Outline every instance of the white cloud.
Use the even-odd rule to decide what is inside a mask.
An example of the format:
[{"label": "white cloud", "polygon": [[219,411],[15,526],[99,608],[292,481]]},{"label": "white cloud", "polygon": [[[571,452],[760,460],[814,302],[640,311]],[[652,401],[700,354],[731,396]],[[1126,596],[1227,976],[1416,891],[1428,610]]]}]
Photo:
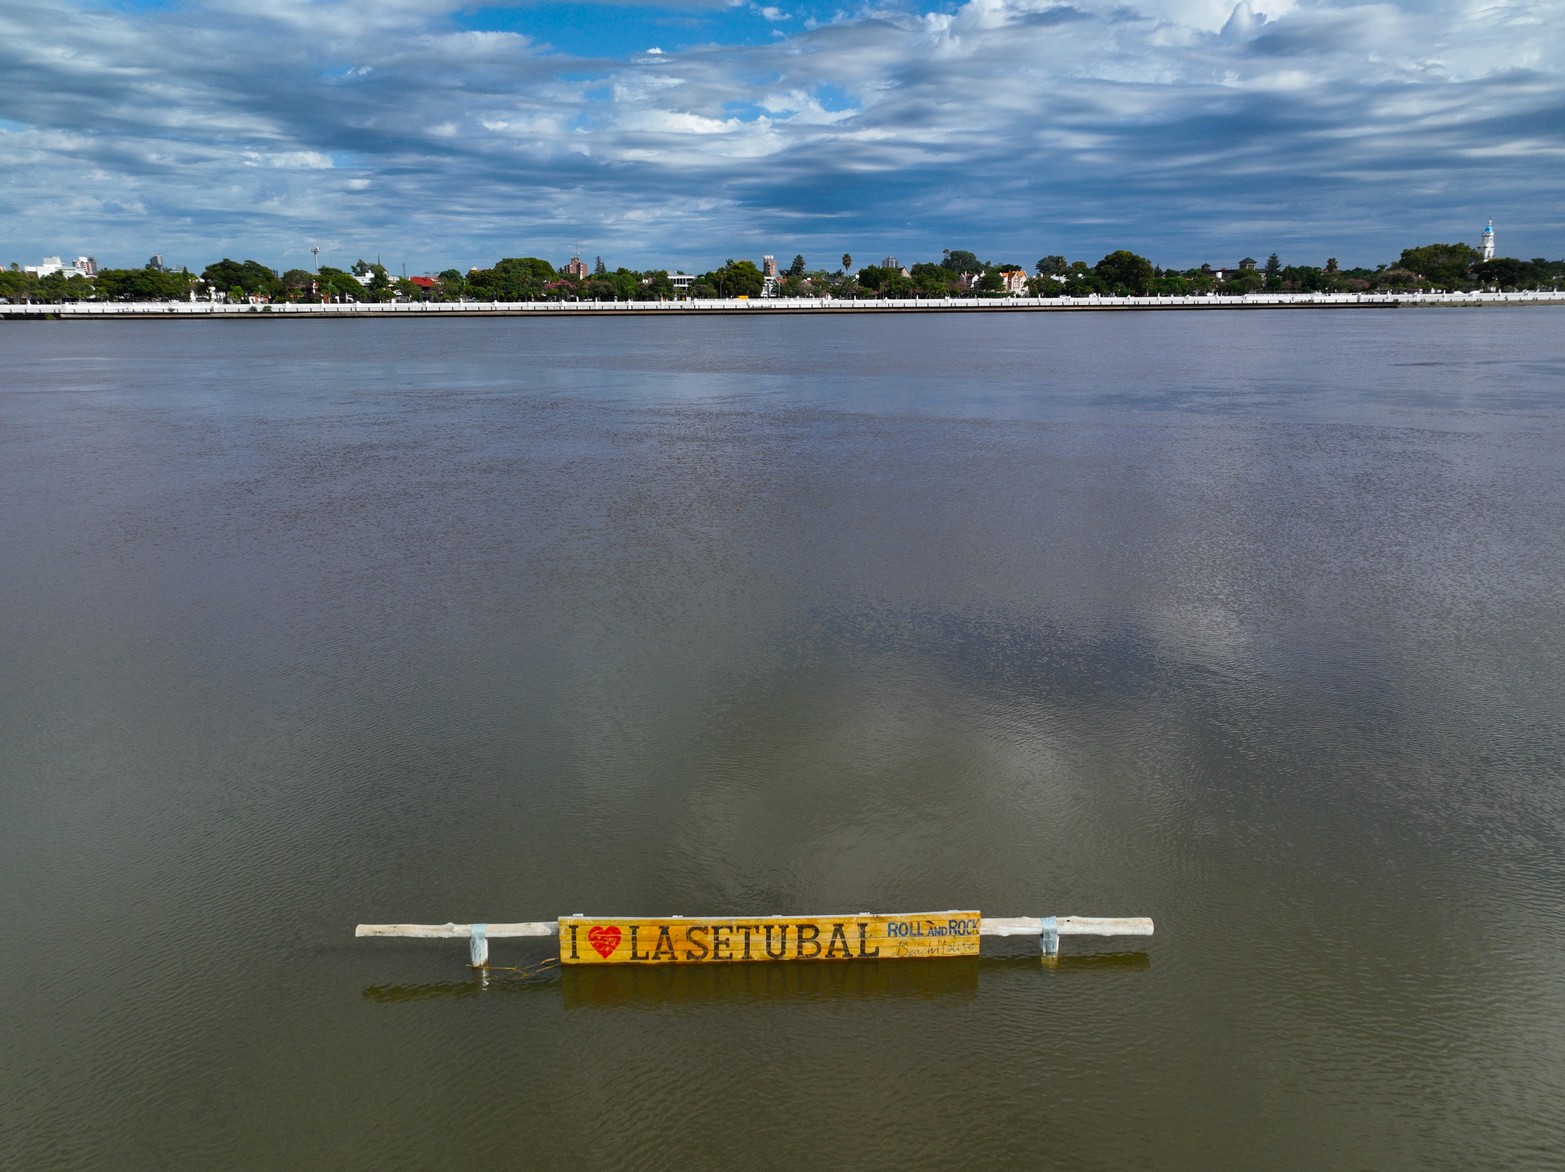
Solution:
[{"label": "white cloud", "polygon": [[246,165],[257,167],[321,170],[331,169],[334,165],[331,158],[319,151],[307,150],[285,151],[268,151],[244,150],[243,155]]},{"label": "white cloud", "polygon": [[[460,0],[194,0],[180,8],[128,14],[72,0],[0,1],[0,75],[6,78],[0,195],[18,209],[11,236],[47,242],[86,232],[144,254],[149,222],[186,234],[290,241],[306,225],[348,240],[401,236],[467,256],[569,219],[570,235],[646,252],[624,260],[656,263],[692,242],[724,255],[770,233],[841,238],[846,228],[904,251],[988,240],[1001,252],[1065,248],[1047,224],[1073,225],[1080,249],[1126,245],[1179,264],[1200,258],[1242,223],[1273,238],[1233,241],[1237,255],[1292,242],[1382,260],[1438,225],[1443,239],[1496,211],[1537,238],[1530,255],[1565,251],[1551,170],[1565,146],[1561,67],[1565,25],[1538,5],[1294,0],[969,0],[949,11],[896,2],[814,23],[800,20],[762,44],[722,41],[728,17],[781,24],[792,15],[781,7],[693,3],[685,14],[712,34],[690,48],[654,48],[590,62],[544,51],[524,33],[456,28]],[[99,199],[75,204],[49,196],[60,173],[100,168],[119,208],[144,208],[127,227]],[[722,192],[702,223],[684,215],[695,187]],[[358,193],[373,187],[388,198],[369,205]],[[417,229],[398,217],[418,208]]]}]

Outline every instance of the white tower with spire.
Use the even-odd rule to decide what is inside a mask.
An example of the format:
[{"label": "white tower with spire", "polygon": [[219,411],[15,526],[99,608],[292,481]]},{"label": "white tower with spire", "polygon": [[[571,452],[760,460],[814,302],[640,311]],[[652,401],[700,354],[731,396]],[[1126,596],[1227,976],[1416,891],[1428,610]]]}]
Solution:
[{"label": "white tower with spire", "polygon": [[1494,227],[1491,219],[1482,233],[1481,242],[1482,258],[1486,261],[1494,259]]}]

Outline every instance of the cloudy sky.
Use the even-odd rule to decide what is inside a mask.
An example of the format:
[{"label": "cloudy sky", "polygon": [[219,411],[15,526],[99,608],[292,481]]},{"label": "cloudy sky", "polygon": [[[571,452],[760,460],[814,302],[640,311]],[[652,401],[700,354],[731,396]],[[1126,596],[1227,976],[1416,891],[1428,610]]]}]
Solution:
[{"label": "cloudy sky", "polygon": [[1052,252],[1092,261],[1121,246],[1176,267],[1279,252],[1285,263],[1377,264],[1429,241],[1476,240],[1493,217],[1502,255],[1565,255],[1565,2],[1470,0],[882,0],[838,5],[820,0],[623,0],[591,3],[452,0],[0,0],[0,264],[82,252],[111,265],[142,264],[153,251],[197,269],[224,255],[295,268],[368,256],[413,273],[491,264],[502,255],[602,256],[610,266],[710,268],[728,258],[802,254],[813,265],[938,258],[943,247],[1027,265]]}]

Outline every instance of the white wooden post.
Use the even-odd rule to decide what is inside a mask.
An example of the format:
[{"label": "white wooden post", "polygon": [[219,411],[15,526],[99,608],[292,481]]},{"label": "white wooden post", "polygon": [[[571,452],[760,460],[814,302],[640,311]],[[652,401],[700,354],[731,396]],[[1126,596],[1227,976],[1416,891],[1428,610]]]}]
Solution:
[{"label": "white wooden post", "polygon": [[477,969],[487,969],[488,955],[488,942],[486,936],[486,925],[482,923],[475,923],[470,925],[469,933],[470,941],[470,967]]},{"label": "white wooden post", "polygon": [[1047,916],[1041,918],[1040,927],[1040,945],[1043,956],[1054,956],[1058,954],[1059,944],[1058,922],[1056,917]]}]

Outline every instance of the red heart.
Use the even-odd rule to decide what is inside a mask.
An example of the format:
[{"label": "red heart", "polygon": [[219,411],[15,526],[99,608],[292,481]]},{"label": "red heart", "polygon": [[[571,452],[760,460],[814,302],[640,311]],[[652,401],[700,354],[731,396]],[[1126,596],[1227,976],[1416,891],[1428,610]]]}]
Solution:
[{"label": "red heart", "polygon": [[620,944],[622,934],[620,928],[616,926],[593,926],[588,931],[587,936],[589,944],[606,960]]}]

